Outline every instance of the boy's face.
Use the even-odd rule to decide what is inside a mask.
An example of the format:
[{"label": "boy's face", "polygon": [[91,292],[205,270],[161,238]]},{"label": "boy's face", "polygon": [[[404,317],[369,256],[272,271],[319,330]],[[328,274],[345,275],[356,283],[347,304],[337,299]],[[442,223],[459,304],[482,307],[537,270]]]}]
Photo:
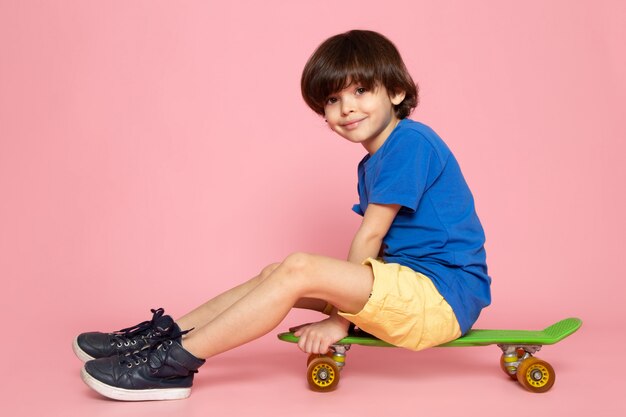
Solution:
[{"label": "boy's face", "polygon": [[405,96],[404,92],[390,95],[383,85],[378,85],[372,90],[367,90],[355,82],[344,89],[330,96],[327,100],[325,106],[325,117],[329,127],[341,136],[354,143],[361,143],[369,153],[373,154],[384,142],[399,121],[394,112],[394,105],[400,104]]}]

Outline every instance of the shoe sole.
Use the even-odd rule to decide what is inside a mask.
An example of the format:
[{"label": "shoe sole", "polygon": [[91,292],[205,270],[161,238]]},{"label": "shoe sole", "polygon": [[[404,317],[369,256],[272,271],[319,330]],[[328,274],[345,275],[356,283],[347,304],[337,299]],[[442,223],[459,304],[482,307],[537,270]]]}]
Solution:
[{"label": "shoe sole", "polygon": [[81,349],[78,343],[78,337],[76,337],[73,341],[73,345],[72,345],[75,355],[83,362],[87,362],[87,361],[95,359],[95,358],[91,356]]},{"label": "shoe sole", "polygon": [[165,388],[136,390],[132,390],[115,387],[104,383],[91,376],[84,368],[81,371],[81,378],[88,386],[103,396],[113,399],[123,401],[143,401],[166,400],[175,400],[188,398],[191,393],[191,388]]}]

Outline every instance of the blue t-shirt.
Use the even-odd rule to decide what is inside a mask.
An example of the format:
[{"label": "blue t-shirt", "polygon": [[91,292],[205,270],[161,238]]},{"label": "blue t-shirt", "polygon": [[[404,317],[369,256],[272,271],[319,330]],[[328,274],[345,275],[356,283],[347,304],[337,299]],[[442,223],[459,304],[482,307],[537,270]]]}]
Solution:
[{"label": "blue t-shirt", "polygon": [[473,197],[456,160],[447,146],[433,130],[424,124],[407,119],[400,122],[380,148],[372,155],[366,155],[358,165],[358,190],[360,203],[352,209],[363,216],[369,203],[388,204],[399,204],[401,208],[383,240],[383,260],[388,263],[398,263],[428,276],[452,308],[464,335],[478,318],[482,308],[490,304],[490,278],[487,272],[484,232],[475,210]]}]

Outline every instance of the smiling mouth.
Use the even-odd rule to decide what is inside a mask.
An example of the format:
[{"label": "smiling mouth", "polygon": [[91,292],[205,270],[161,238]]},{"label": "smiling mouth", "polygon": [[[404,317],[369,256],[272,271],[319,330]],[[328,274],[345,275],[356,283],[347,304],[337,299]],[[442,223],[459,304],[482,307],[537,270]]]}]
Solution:
[{"label": "smiling mouth", "polygon": [[358,126],[361,121],[365,120],[365,118],[360,118],[362,119],[353,120],[342,124],[341,126],[344,128],[350,129],[355,128]]}]

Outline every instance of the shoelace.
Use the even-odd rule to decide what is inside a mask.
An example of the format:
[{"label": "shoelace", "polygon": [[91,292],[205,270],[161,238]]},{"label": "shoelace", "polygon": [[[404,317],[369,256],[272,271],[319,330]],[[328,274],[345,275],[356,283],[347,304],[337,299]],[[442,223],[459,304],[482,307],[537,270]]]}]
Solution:
[{"label": "shoelace", "polygon": [[[151,369],[157,369],[161,367],[152,367],[149,361],[151,356],[159,349],[166,351],[170,345],[172,345],[173,341],[180,338],[194,329],[183,330],[185,331],[176,331],[169,334],[159,335],[154,338],[149,345],[139,350],[132,351],[120,356],[119,355],[120,365],[126,365],[128,369],[146,362]],[[195,373],[198,371],[190,371]]]},{"label": "shoelace", "polygon": [[153,332],[156,327],[156,321],[164,315],[164,308],[159,308],[157,309],[151,309],[153,316],[150,321],[145,321],[133,326],[119,330],[111,334],[113,337],[111,344],[116,344],[118,347],[136,345],[137,341],[134,338],[144,332],[148,331],[146,335],[143,335],[143,338],[150,337],[157,332]]}]

